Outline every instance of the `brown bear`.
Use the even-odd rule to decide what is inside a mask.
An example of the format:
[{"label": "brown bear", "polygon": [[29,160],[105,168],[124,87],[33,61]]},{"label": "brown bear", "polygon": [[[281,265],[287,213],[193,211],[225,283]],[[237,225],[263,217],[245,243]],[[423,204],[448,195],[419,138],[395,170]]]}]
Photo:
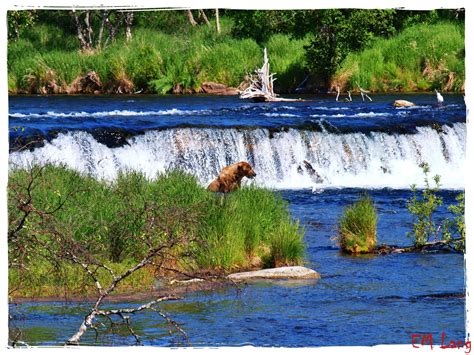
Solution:
[{"label": "brown bear", "polygon": [[242,161],[223,168],[216,179],[211,182],[208,187],[208,190],[215,192],[220,192],[227,193],[239,188],[240,188],[241,181],[244,176],[248,178],[254,178],[256,175],[249,163]]}]

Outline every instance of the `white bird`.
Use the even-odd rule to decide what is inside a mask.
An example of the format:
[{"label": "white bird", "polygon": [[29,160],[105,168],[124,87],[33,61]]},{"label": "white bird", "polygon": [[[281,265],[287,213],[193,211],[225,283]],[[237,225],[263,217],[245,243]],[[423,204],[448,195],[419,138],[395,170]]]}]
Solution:
[{"label": "white bird", "polygon": [[444,100],[443,96],[435,89],[435,90],[437,97],[438,104],[441,105],[443,104]]}]

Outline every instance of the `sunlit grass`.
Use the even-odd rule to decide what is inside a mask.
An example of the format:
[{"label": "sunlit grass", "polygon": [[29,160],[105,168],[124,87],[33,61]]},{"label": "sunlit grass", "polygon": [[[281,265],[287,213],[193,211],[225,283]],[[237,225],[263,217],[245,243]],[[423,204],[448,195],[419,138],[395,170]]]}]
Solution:
[{"label": "sunlit grass", "polygon": [[351,88],[356,88],[358,83],[364,88],[376,91],[395,91],[399,90],[408,91],[426,90],[459,91],[464,89],[465,72],[463,27],[448,23],[441,23],[432,25],[419,24],[409,28],[393,38],[376,40],[371,47],[358,53],[351,53],[336,74],[334,81]]},{"label": "sunlit grass", "polygon": [[[178,171],[172,171],[161,174],[150,180],[138,172],[121,172],[114,183],[97,180],[67,168],[48,165],[42,170],[36,181],[32,196],[34,207],[41,211],[50,211],[68,195],[67,201],[54,215],[54,219],[49,222],[55,231],[69,235],[100,262],[111,265],[119,272],[139,261],[148,252],[142,236],[146,234],[155,238],[155,233],[149,230],[146,208],[152,208],[157,217],[161,219],[165,229],[183,237],[187,242],[176,246],[176,259],[170,260],[172,267],[185,272],[197,272],[208,271],[224,273],[255,268],[301,264],[304,252],[303,232],[298,223],[291,219],[287,203],[277,193],[263,188],[249,187],[225,195],[212,193],[199,184],[194,176]],[[11,290],[21,286],[26,294],[62,292],[60,287],[79,293],[93,288],[92,279],[85,282],[87,275],[79,268],[65,261],[55,264],[49,256],[49,251],[39,245],[35,253],[42,256],[28,261],[27,270],[11,269],[9,277]],[[13,191],[30,178],[30,172],[26,170],[12,170],[9,174],[9,221],[16,221],[21,214]],[[152,287],[153,279],[151,270],[145,270],[122,285],[123,289]],[[28,220],[27,228],[21,231],[22,235],[49,233],[39,215],[33,214]],[[188,211],[195,214],[195,219],[181,218],[174,211]],[[157,230],[156,237],[161,239],[161,232]],[[102,278],[107,281],[105,273]]]}]

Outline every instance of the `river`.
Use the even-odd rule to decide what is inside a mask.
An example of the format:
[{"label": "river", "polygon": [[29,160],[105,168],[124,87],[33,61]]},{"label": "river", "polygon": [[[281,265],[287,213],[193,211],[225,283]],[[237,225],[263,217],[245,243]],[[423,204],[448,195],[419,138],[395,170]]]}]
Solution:
[{"label": "river", "polygon": [[[162,309],[176,320],[187,333],[192,346],[230,346],[241,345],[298,347],[343,345],[411,344],[411,334],[432,334],[438,344],[444,331],[449,339],[465,339],[465,275],[463,254],[450,253],[397,254],[373,257],[353,257],[340,254],[334,240],[337,221],[344,207],[356,200],[362,191],[368,191],[374,200],[379,214],[378,243],[408,245],[410,241],[406,235],[413,220],[406,208],[411,184],[423,185],[423,174],[418,164],[427,161],[431,170],[430,175],[441,174],[441,194],[445,203],[435,217],[440,220],[449,214],[446,207],[464,187],[466,124],[466,108],[461,95],[445,95],[445,106],[436,108],[434,95],[372,95],[373,102],[364,102],[357,96],[351,103],[337,102],[330,96],[306,97],[307,101],[264,104],[244,102],[235,97],[183,96],[164,97],[150,96],[110,97],[9,97],[10,167],[49,162],[66,165],[99,178],[113,180],[121,169],[139,170],[151,178],[158,172],[171,168],[183,169],[197,176],[204,186],[226,165],[241,160],[249,161],[257,173],[256,184],[278,190],[288,202],[293,217],[299,219],[305,228],[306,264],[322,274],[319,282],[258,282],[240,289],[231,288],[188,294],[184,300],[163,304]],[[25,341],[32,345],[60,345],[77,330],[89,306],[85,303],[30,302],[10,305],[11,326],[22,329]],[[134,329],[141,335],[144,345],[174,346],[176,338],[168,334],[168,327],[155,312],[146,312],[133,316]],[[97,343],[93,332],[88,333],[83,342],[101,345],[131,345],[135,339],[123,330],[114,334],[102,334]],[[408,108],[393,108],[389,103],[400,98],[415,102],[419,106]],[[314,170],[305,168],[305,159]]]}]

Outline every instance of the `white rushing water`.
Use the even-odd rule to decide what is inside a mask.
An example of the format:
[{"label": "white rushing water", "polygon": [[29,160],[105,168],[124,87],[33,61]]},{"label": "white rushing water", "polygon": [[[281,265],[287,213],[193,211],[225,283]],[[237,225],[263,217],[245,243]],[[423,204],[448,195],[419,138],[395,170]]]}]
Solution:
[{"label": "white rushing water", "polygon": [[[74,132],[59,134],[57,138],[32,151],[10,153],[10,164],[12,168],[44,163],[64,164],[79,171],[112,181],[120,170],[139,170],[152,179],[157,173],[173,168],[179,168],[194,174],[204,186],[211,181],[225,165],[244,160],[250,162],[257,174],[255,181],[258,185],[281,189],[354,187],[361,188],[409,188],[411,184],[423,185],[423,174],[419,164],[426,162],[431,167],[430,176],[438,173],[441,177],[441,187],[448,189],[464,189],[466,124],[458,123],[452,127],[444,126],[442,132],[426,127],[419,127],[416,134],[391,134],[374,132],[368,135],[360,133],[338,134],[291,129],[281,132],[271,132],[267,129],[250,130],[203,128],[180,128],[157,131],[150,131],[143,135],[134,137],[128,140],[129,145],[117,148],[111,148],[99,143],[87,132]],[[310,174],[304,167],[304,160],[310,163],[320,178]]]}]

